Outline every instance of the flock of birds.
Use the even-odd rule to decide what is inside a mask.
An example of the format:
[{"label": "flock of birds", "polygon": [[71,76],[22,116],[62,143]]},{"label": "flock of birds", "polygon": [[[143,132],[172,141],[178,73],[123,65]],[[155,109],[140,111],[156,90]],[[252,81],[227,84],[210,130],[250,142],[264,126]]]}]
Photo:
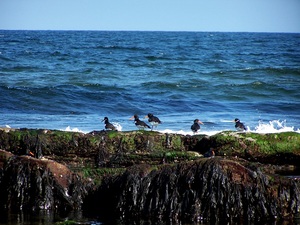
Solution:
[{"label": "flock of birds", "polygon": [[[135,125],[139,128],[137,129],[145,129],[147,128],[152,130],[162,123],[159,118],[150,113],[144,117],[147,118],[148,118],[148,122],[153,126],[151,127],[146,123],[144,121],[140,120],[138,115],[136,114],[130,118],[130,120],[134,120]],[[195,119],[193,124],[191,126],[191,130],[195,133],[196,133],[201,129],[200,125],[203,125],[203,121],[202,123],[199,119]],[[243,123],[242,124],[238,118],[237,118],[234,120],[235,124],[235,128],[239,131],[246,131],[247,129]],[[105,118],[101,121],[103,122],[104,120],[106,130],[117,130],[117,129],[114,125],[110,123],[108,117],[103,117]]]}]

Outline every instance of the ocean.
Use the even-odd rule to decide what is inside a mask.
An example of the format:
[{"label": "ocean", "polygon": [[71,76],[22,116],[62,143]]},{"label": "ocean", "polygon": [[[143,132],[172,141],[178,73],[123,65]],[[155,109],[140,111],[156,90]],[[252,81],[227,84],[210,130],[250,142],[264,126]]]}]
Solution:
[{"label": "ocean", "polygon": [[211,135],[224,130],[235,130],[233,120],[238,117],[247,127],[249,131],[262,133],[291,131],[300,132],[300,34],[284,33],[233,33],[211,32],[145,32],[123,31],[16,31],[0,30],[0,127],[51,129],[87,132],[105,129],[102,121],[105,116],[122,131],[137,130],[133,121],[128,119],[136,114],[147,123],[146,115],[151,112],[163,122],[156,128],[160,132],[168,133],[193,134],[190,128],[196,118],[203,122],[199,134]]}]

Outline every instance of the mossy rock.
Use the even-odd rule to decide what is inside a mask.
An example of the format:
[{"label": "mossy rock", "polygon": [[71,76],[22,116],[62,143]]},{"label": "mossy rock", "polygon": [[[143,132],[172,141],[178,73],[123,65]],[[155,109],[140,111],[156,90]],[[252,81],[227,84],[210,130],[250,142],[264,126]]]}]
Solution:
[{"label": "mossy rock", "polygon": [[232,156],[236,156],[259,161],[266,161],[267,163],[269,157],[270,161],[268,162],[279,162],[282,160],[288,160],[284,163],[293,163],[300,159],[300,134],[295,132],[289,132],[266,134],[262,134],[246,132],[241,133],[239,132],[223,132],[212,136],[205,140],[206,144],[211,147],[216,149],[217,154],[221,155]]},{"label": "mossy rock", "polygon": [[[216,155],[227,156],[235,156],[247,159],[266,162],[275,162],[286,160],[286,163],[294,163],[300,159],[300,134],[295,132],[290,132],[271,134],[261,134],[246,132],[234,132],[230,131],[222,132],[212,136],[199,135],[189,136],[191,135],[165,134],[153,131],[128,131],[124,132],[114,131],[94,131],[87,134],[54,130],[28,129],[13,129],[9,130],[5,129],[0,130],[0,148],[18,155],[26,154],[33,152],[36,157],[42,156],[59,157],[66,158],[76,157],[95,159],[99,154],[103,156],[105,160],[110,160],[111,156],[126,154],[133,154],[133,157],[123,157],[123,160],[130,159],[129,164],[135,163],[138,154],[164,154],[168,152],[177,152],[194,151],[204,155],[212,147],[215,151]],[[125,165],[124,160],[121,164]]]}]

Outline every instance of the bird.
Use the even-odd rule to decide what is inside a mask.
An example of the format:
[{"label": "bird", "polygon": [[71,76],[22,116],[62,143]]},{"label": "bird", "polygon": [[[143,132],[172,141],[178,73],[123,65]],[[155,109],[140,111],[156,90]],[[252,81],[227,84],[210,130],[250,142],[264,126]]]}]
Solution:
[{"label": "bird", "polygon": [[200,130],[200,124],[202,124],[203,126],[203,124],[199,119],[195,119],[194,122],[195,123],[191,126],[191,130],[195,133],[199,132],[197,131]]},{"label": "bird", "polygon": [[105,118],[101,121],[103,122],[104,120],[105,125],[105,129],[108,130],[113,130],[113,131],[117,130],[115,126],[109,122],[109,121],[108,117],[103,117]]},{"label": "bird", "polygon": [[157,128],[158,125],[162,123],[161,122],[159,118],[150,113],[147,113],[149,114],[144,117],[149,119],[148,120],[148,121],[152,126],[151,130],[153,130],[153,127]]},{"label": "bird", "polygon": [[243,123],[242,124],[238,118],[237,117],[234,121],[235,123],[235,127],[237,130],[238,131],[246,131],[247,129]]},{"label": "bird", "polygon": [[138,115],[136,114],[129,119],[132,120],[134,119],[135,123],[135,124],[139,129],[143,129],[147,128],[151,129],[151,127],[143,121],[140,120]]},{"label": "bird", "polygon": [[209,151],[207,151],[204,155],[204,157],[212,157],[212,159],[215,155],[215,152],[213,148],[210,148]]}]

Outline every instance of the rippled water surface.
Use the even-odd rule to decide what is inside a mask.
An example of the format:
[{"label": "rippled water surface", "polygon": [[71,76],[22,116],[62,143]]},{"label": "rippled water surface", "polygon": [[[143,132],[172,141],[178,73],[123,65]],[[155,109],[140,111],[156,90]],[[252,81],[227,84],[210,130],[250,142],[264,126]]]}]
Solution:
[{"label": "rippled water surface", "polygon": [[94,130],[101,130],[105,127],[101,121],[105,115],[122,130],[135,130],[135,124],[128,119],[134,114],[138,114],[142,120],[146,114],[151,113],[159,117],[164,122],[157,129],[163,132],[173,132],[190,133],[190,127],[196,117],[204,123],[200,132],[209,134],[223,130],[234,129],[233,118],[239,118],[251,131],[287,131],[300,131],[300,34],[244,33],[167,32],[137,32],[57,31],[1,31],[0,33],[0,126],[73,130],[88,132]]}]

